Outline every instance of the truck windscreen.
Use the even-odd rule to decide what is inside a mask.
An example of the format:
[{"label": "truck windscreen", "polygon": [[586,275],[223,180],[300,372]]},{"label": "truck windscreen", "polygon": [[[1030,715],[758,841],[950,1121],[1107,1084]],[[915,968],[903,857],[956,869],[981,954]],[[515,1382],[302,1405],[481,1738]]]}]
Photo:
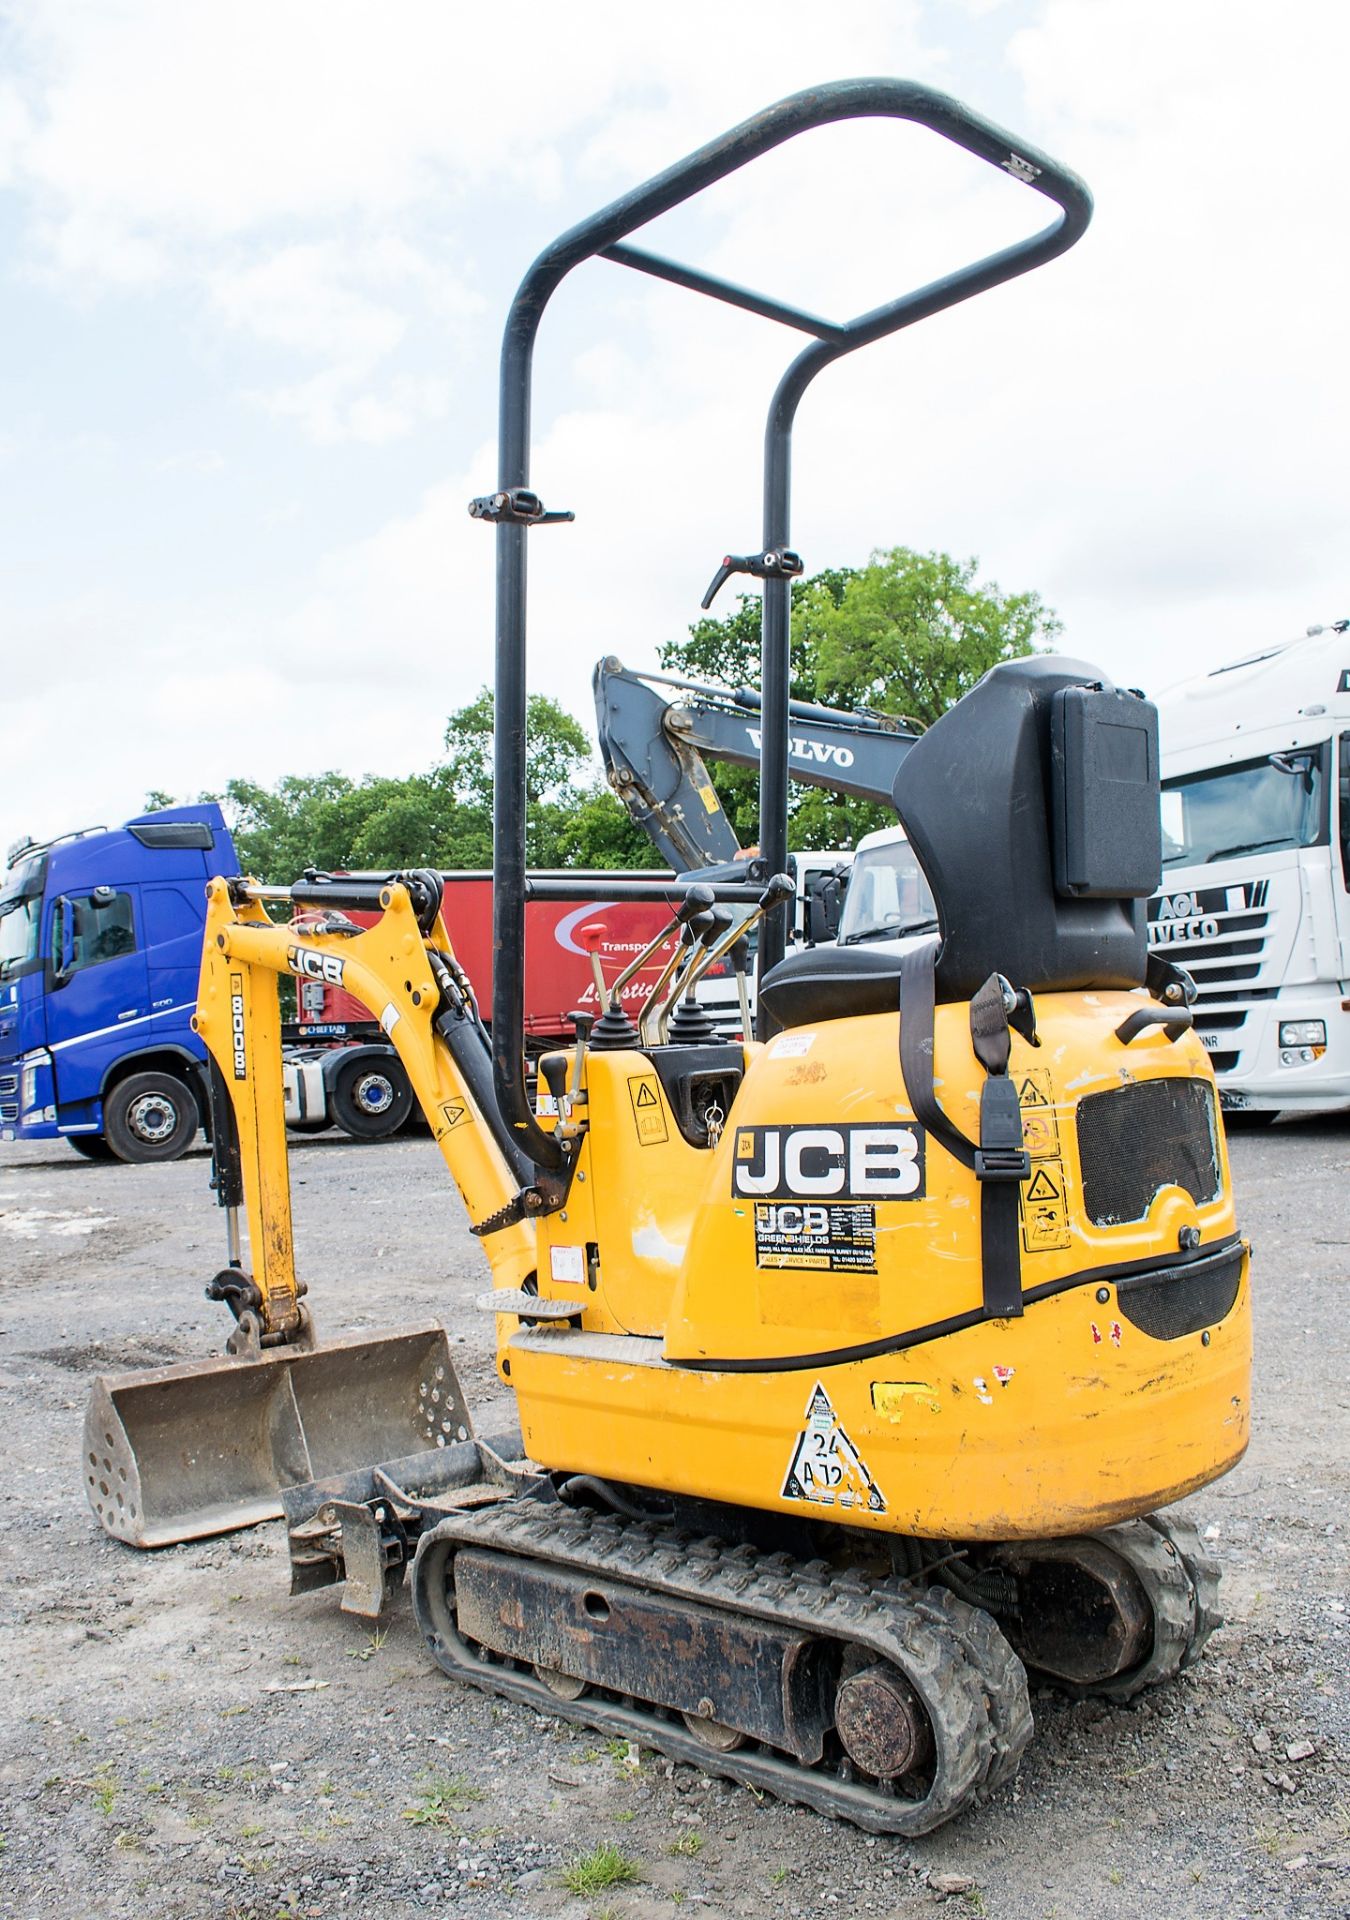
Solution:
[{"label": "truck windscreen", "polygon": [[0,901],[0,980],[7,979],[36,958],[41,899],[39,895],[27,897],[19,896]]},{"label": "truck windscreen", "polygon": [[860,850],[851,868],[840,920],[838,939],[840,945],[936,930],[938,923],[935,901],[909,842],[901,840]]},{"label": "truck windscreen", "polygon": [[1325,842],[1328,835],[1327,743],[1292,749],[1249,762],[1168,780],[1162,790],[1163,867],[1202,864],[1241,854],[1307,847]]}]

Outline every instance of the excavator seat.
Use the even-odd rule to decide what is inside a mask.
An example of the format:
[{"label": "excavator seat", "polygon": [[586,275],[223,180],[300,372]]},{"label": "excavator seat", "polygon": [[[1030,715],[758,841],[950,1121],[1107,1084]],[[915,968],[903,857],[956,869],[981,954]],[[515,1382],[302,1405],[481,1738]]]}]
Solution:
[{"label": "excavator seat", "polygon": [[892,800],[935,898],[942,936],[935,969],[938,1002],[968,1001],[992,973],[1001,972],[1020,987],[1046,992],[1142,986],[1148,961],[1145,904],[1162,872],[1157,713],[1141,696],[1109,686],[1092,666],[1062,656],[1042,655],[1001,663],[919,738],[898,771]]},{"label": "excavator seat", "polygon": [[[934,975],[937,1002],[966,1002],[995,971],[1039,992],[1143,985],[1148,957],[1143,902],[1157,886],[1161,857],[1156,712],[1141,697],[1107,686],[1093,668],[1061,656],[1036,656],[998,665],[917,741],[898,770],[893,800],[936,902],[941,934]],[[900,954],[895,950],[816,947],[783,959],[761,982],[762,1000],[772,1019],[786,1027],[898,1009]]]},{"label": "excavator seat", "polygon": [[897,1011],[899,1003],[900,954],[893,948],[818,945],[788,955],[766,974],[760,988],[760,1001],[778,1027],[800,1027],[834,1019]]}]

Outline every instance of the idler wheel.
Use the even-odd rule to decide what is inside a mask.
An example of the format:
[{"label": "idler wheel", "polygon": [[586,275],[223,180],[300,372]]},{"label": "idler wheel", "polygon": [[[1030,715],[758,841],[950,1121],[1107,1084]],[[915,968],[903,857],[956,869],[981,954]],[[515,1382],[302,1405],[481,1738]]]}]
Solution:
[{"label": "idler wheel", "polygon": [[1135,1669],[1149,1652],[1152,1616],[1148,1596],[1130,1561],[1100,1538],[1083,1536],[1003,1548],[999,1560],[1015,1574],[1019,1589],[1019,1617],[1006,1623],[1005,1631],[1027,1667],[1069,1686],[1094,1688]]},{"label": "idler wheel", "polygon": [[842,1681],[835,1699],[835,1726],[847,1754],[857,1767],[879,1779],[894,1779],[919,1769],[931,1751],[931,1733],[927,1719],[912,1688],[896,1668],[883,1662],[865,1668]]}]

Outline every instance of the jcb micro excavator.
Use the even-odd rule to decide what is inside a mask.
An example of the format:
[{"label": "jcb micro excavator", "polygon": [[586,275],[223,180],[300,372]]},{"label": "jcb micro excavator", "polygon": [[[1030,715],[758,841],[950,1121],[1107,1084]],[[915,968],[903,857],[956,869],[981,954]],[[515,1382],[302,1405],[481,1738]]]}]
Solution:
[{"label": "jcb micro excavator", "polygon": [[[327,910],[304,935],[267,921],[268,889],[228,876],[212,882],[197,1022],[215,1063],[218,1196],[230,1207],[232,1261],[215,1289],[236,1310],[238,1360],[104,1384],[86,1430],[91,1493],[112,1532],[148,1538],[143,1445],[189,1506],[209,1507],[250,1445],[269,1446],[287,1510],[295,1587],[346,1578],[346,1605],[375,1609],[411,1559],[413,1606],[431,1654],[449,1675],[879,1832],[925,1832],[1007,1777],[1032,1732],[1025,1671],[1115,1699],[1169,1678],[1197,1655],[1215,1622],[1215,1574],[1188,1527],[1157,1510],[1230,1469],[1247,1443],[1249,1380],[1248,1248],[1237,1232],[1212,1073],[1192,1028],[1186,976],[1147,954],[1141,908],[1159,876],[1155,711],[1080,662],[1046,656],[998,667],[908,751],[894,796],[939,906],[940,936],[902,957],[858,947],[774,954],[783,884],[654,885],[683,936],[659,1020],[634,1030],[617,1000],[541,1067],[539,1114],[524,1079],[520,999],[525,878],[525,549],[531,530],[563,520],[529,486],[531,348],[547,299],[568,270],[597,256],[783,322],[812,337],[778,386],[768,421],[763,550],[728,562],[764,580],[762,808],[771,869],[785,853],[790,424],[811,376],[843,354],[1056,256],[1083,233],[1091,201],[1076,177],[941,94],[892,80],[826,85],[777,104],[565,234],[529,270],[510,311],[503,350],[500,485],[471,509],[497,527],[495,990],[490,1044],[439,915],[436,875],[394,874],[378,889],[313,876],[280,894]],[[296,1354],[308,1331],[292,1256],[275,1014],[282,973],[333,978],[377,1013],[400,1054],[492,1264],[500,1376],[514,1390],[524,1448],[478,1439],[436,1330]],[[631,231],[807,128],[864,115],[918,121],[1057,206],[1041,233],[849,323],[826,321],[635,247]],[[708,1038],[692,988],[728,938],[728,905],[761,912],[760,1040],[742,1048]],[[344,918],[353,905],[381,910],[366,931]],[[230,1405],[231,1432],[211,1430],[210,1407]],[[250,1269],[236,1222],[247,1203]]]}]

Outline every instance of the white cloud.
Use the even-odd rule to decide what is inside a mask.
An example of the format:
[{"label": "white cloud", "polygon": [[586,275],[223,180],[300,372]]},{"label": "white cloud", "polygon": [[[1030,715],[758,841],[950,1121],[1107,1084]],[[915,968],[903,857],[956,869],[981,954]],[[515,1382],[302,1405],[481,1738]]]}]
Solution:
[{"label": "white cloud", "polygon": [[388,364],[406,338],[411,314],[427,314],[458,335],[469,318],[478,316],[482,304],[428,253],[390,235],[352,245],[333,240],[286,246],[249,260],[233,260],[212,270],[207,283],[212,306],[228,326],[281,348],[323,370],[305,378],[251,391],[250,396],[278,415],[297,418],[310,438],[323,445],[348,438],[378,445],[403,436],[419,424],[445,416],[452,386],[444,376],[417,376],[393,371]]},{"label": "white cloud", "polygon": [[[1344,612],[1346,208],[1338,91],[1350,42],[1350,15],[1297,6],[1277,16],[1244,0],[1048,0],[1038,5],[685,6],[674,34],[666,16],[611,4],[527,16],[413,4],[376,13],[355,4],[31,3],[20,11],[18,78],[0,94],[0,161],[50,297],[98,305],[106,288],[135,289],[156,315],[183,310],[224,385],[321,446],[342,446],[345,534],[229,606],[171,601],[153,578],[110,580],[99,596],[76,599],[54,577],[1,720],[16,796],[46,794],[44,828],[135,804],[150,784],[181,790],[329,765],[396,771],[434,756],[445,714],[491,676],[492,536],[464,507],[493,483],[491,367],[508,292],[534,251],[570,221],[796,84],[852,72],[901,71],[965,94],[1088,177],[1099,211],[1081,246],[1043,271],[827,370],[801,406],[793,529],[811,570],[899,542],[976,555],[1006,589],[1036,587],[1067,619],[1066,646],[1145,686]],[[561,291],[541,333],[533,477],[549,504],[575,507],[577,523],[530,535],[533,680],[588,719],[588,668],[606,650],[638,665],[685,628],[721,552],[757,544],[763,412],[793,343],[778,329],[596,264]],[[871,126],[826,131],[781,152],[652,232],[650,242],[833,315],[854,311],[1027,229],[1040,203],[921,133]],[[212,489],[257,487],[215,415],[192,420],[186,447],[229,447]],[[302,514],[303,484],[287,475],[257,521]],[[153,379],[128,366],[147,408],[158,405]],[[118,736],[109,717],[151,714]]]}]

